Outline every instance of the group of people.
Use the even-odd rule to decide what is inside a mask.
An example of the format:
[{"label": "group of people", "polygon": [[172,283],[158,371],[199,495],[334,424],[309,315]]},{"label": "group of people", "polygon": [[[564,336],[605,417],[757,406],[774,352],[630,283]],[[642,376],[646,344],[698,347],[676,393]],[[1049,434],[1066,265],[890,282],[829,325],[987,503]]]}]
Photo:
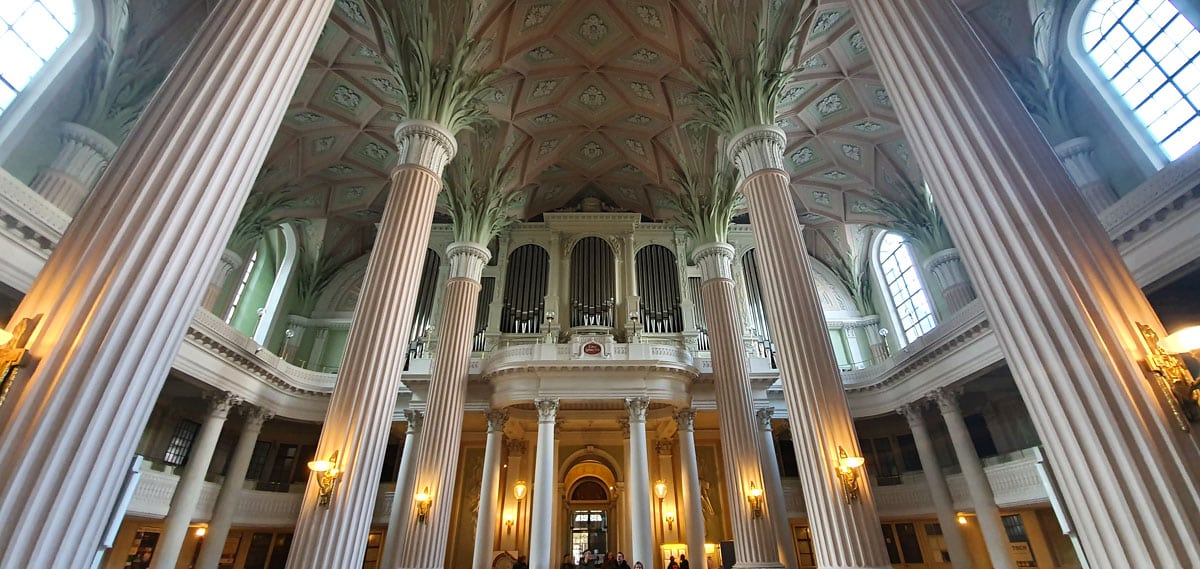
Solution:
[{"label": "group of people", "polygon": [[[634,561],[632,568],[621,551],[614,555],[611,551],[603,558],[589,550],[582,553],[576,565],[571,554],[565,554],[559,569],[645,569],[642,561]],[[685,555],[681,554],[678,563],[672,555],[666,569],[691,569]]]}]

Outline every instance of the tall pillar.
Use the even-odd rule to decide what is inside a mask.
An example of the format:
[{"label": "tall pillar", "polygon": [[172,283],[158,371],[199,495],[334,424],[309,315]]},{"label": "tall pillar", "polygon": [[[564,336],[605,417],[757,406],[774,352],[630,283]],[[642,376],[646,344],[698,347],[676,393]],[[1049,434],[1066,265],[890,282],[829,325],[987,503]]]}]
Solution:
[{"label": "tall pillar", "polygon": [[[657,474],[656,478],[664,481],[667,485],[664,498],[659,500],[659,505],[655,521],[659,531],[655,533],[659,538],[659,543],[678,543],[681,535],[680,528],[676,523],[678,519],[677,486],[676,482],[679,478],[674,471],[674,444],[670,439],[660,438],[655,444],[657,462],[656,469]],[[672,514],[673,521],[669,528],[665,518],[668,513]]]},{"label": "tall pillar", "polygon": [[15,566],[49,569],[86,567],[90,562],[118,497],[129,461],[229,234],[260,168],[334,0],[247,0],[222,3],[212,12],[99,181],[88,204],[68,228],[13,317],[13,323],[42,314],[29,346],[32,364],[21,370],[0,410],[0,454],[23,459],[0,464],[0,516],[8,528],[0,534],[0,558]]},{"label": "tall pillar", "polygon": [[992,490],[958,405],[958,392],[939,388],[931,397],[936,401],[945,423],[975,510],[978,522],[984,538],[993,567],[997,569],[1015,569],[1016,565],[1009,552],[1008,540]]},{"label": "tall pillar", "polygon": [[498,504],[500,500],[499,475],[501,460],[501,446],[504,434],[503,430],[508,417],[507,412],[494,410],[487,414],[488,427],[478,513],[473,565],[474,569],[491,569],[496,535]]},{"label": "tall pillar", "polygon": [[417,410],[404,410],[407,426],[406,435],[392,500],[384,546],[379,567],[383,569],[393,569],[397,567],[400,544],[407,533],[407,525],[412,517],[411,506],[415,465],[415,456],[420,445],[423,419],[423,414]]},{"label": "tall pillar", "polygon": [[772,426],[773,408],[760,408],[755,413],[762,436],[760,448],[762,453],[760,461],[763,466],[764,482],[764,491],[772,517],[780,560],[789,569],[798,568],[798,559],[792,541],[792,535],[775,447],[774,433]]},{"label": "tall pillar", "polygon": [[556,416],[559,406],[559,399],[538,399],[534,402],[539,414],[538,433],[530,516],[529,567],[552,567],[552,561],[550,557],[553,517],[553,501],[555,489],[554,438]]},{"label": "tall pillar", "polygon": [[1174,410],[1143,366],[1149,352],[1135,325],[1140,321],[1162,335],[1161,324],[1095,216],[1091,216],[1064,169],[953,1],[852,0],[851,4],[874,57],[891,102],[982,301],[1061,487],[1064,504],[1075,522],[1088,563],[1095,569],[1114,567],[1200,567],[1200,487],[1193,473],[1200,471],[1200,450],[1194,436],[1179,428]]},{"label": "tall pillar", "polygon": [[737,563],[755,567],[778,567],[781,560],[773,519],[779,515],[769,502],[755,515],[747,498],[752,487],[763,491],[764,495],[770,492],[765,483],[760,442],[749,376],[749,365],[742,341],[742,324],[739,316],[732,273],[733,246],[725,243],[710,243],[696,247],[693,257],[701,272],[701,297],[709,334],[720,433],[727,499]]},{"label": "tall pillar", "polygon": [[694,423],[695,411],[688,409],[678,410],[675,416],[678,427],[681,471],[683,512],[677,512],[677,520],[684,530],[689,558],[701,567],[705,556],[704,542],[705,536],[704,515],[701,498],[701,492],[698,474],[698,466],[694,436]]},{"label": "tall pillar", "polygon": [[1091,211],[1098,215],[1118,200],[1112,188],[1094,166],[1093,157],[1094,147],[1089,137],[1077,137],[1055,145],[1053,149],[1072,181],[1078,188],[1083,199]]},{"label": "tall pillar", "polygon": [[964,267],[958,249],[950,248],[935,253],[924,260],[922,264],[926,274],[932,276],[943,299],[946,312],[942,317],[947,318],[960,310],[976,297],[974,289]]},{"label": "tall pillar", "polygon": [[441,568],[445,562],[451,519],[454,513],[454,490],[458,470],[470,359],[482,270],[491,256],[486,246],[472,243],[453,243],[446,249],[450,263],[449,277],[446,282],[439,339],[429,382],[428,402],[425,414],[425,436],[415,458],[414,492],[425,492],[430,495],[431,503],[424,523],[408,525],[405,540],[401,545],[398,559],[400,568]]},{"label": "tall pillar", "polygon": [[770,322],[787,323],[772,330],[801,478],[814,544],[815,556],[822,567],[885,567],[889,565],[870,486],[861,484],[857,501],[848,501],[837,473],[839,448],[861,456],[840,375],[810,271],[807,252],[791,194],[790,181],[783,164],[784,134],[775,127],[765,126],[745,130],[729,142],[729,153],[743,178],[739,187],[747,200],[757,244],[756,257],[762,267],[765,303]]},{"label": "tall pillar", "polygon": [[[409,119],[395,129],[399,161],[392,173],[392,185],[349,332],[345,352],[315,455],[324,459],[338,452],[338,466],[342,471],[328,506],[319,506],[317,476],[310,476],[297,524],[287,569],[348,569],[362,566],[387,440],[394,413],[415,302],[437,196],[441,188],[440,173],[458,149],[453,136],[437,124]],[[435,500],[440,500],[441,488],[432,488]],[[430,409],[425,418],[433,424]]]},{"label": "tall pillar", "polygon": [[208,404],[207,415],[189,452],[186,465],[171,498],[169,509],[163,524],[163,531],[156,547],[151,569],[174,569],[188,531],[221,431],[230,410],[240,400],[227,393],[207,394]]},{"label": "tall pillar", "polygon": [[927,483],[935,510],[947,547],[953,569],[973,569],[973,562],[957,520],[956,510],[924,417],[925,403],[921,402],[904,405],[896,411],[906,418],[911,429],[923,472]]},{"label": "tall pillar", "polygon": [[[632,547],[633,534],[631,528],[629,513],[631,509],[630,493],[631,483],[628,479],[628,467],[626,473],[626,481],[623,486],[619,486],[620,494],[620,504],[622,511],[620,518],[620,538],[617,549],[626,550]],[[625,416],[618,419],[622,435],[623,462],[626,466],[631,464],[631,428],[629,418]]]},{"label": "tall pillar", "polygon": [[628,464],[627,481],[630,529],[632,533],[632,541],[628,557],[631,567],[634,561],[641,561],[646,567],[655,567],[657,555],[654,547],[648,457],[645,419],[649,403],[649,398],[625,398],[625,404],[629,414],[630,436],[630,458]]},{"label": "tall pillar", "polygon": [[63,146],[51,164],[38,173],[30,187],[63,212],[74,216],[100,178],[117,150],[117,145],[103,135],[81,124],[68,122],[61,125],[60,139]]},{"label": "tall pillar", "polygon": [[219,308],[224,304],[219,302],[222,298],[230,277],[236,269],[242,266],[243,261],[239,255],[233,251],[226,249],[221,254],[219,263],[212,276],[200,306],[221,317],[225,316]]},{"label": "tall pillar", "polygon": [[227,473],[217,497],[207,529],[207,533],[200,550],[196,565],[200,569],[216,569],[230,529],[233,516],[238,507],[248,469],[263,423],[273,416],[271,412],[259,407],[244,409],[245,421],[227,468]]}]

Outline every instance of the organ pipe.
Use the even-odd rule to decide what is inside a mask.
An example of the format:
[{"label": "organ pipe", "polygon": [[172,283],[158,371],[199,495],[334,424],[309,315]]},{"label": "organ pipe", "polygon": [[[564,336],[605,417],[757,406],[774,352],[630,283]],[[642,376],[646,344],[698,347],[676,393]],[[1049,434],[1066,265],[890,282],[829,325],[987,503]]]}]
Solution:
[{"label": "organ pipe", "polygon": [[540,333],[540,328],[544,315],[544,302],[549,276],[549,255],[546,250],[536,245],[529,244],[518,248],[510,255],[506,274],[501,319],[501,332],[528,334]]},{"label": "organ pipe", "polygon": [[682,319],[677,262],[675,254],[669,248],[658,245],[650,245],[638,251],[636,259],[638,290],[641,294],[641,316],[643,331],[651,333],[682,333]]},{"label": "organ pipe", "polygon": [[431,248],[426,254],[409,334],[410,341],[409,356],[421,356],[427,339],[426,329],[432,318],[434,300],[437,288],[440,265],[440,257]]},{"label": "organ pipe", "polygon": [[472,350],[477,352],[484,351],[487,327],[491,303],[493,299],[495,288],[495,277],[483,277],[481,280],[481,287],[478,299]]},{"label": "organ pipe", "polygon": [[771,339],[770,328],[763,301],[761,277],[757,265],[755,257],[755,250],[751,249],[743,257],[743,267],[746,280],[746,288],[750,307],[749,316],[752,329],[765,349],[773,354],[773,343]]},{"label": "organ pipe", "polygon": [[578,241],[571,250],[571,275],[569,291],[570,314],[570,326],[575,327],[612,327],[616,275],[614,254],[608,243],[599,237],[587,237]]},{"label": "organ pipe", "polygon": [[692,307],[694,321],[698,332],[698,350],[707,351],[710,349],[709,338],[707,332],[707,325],[701,302],[701,289],[702,279],[699,277],[688,277],[688,285],[693,299],[694,299]]}]

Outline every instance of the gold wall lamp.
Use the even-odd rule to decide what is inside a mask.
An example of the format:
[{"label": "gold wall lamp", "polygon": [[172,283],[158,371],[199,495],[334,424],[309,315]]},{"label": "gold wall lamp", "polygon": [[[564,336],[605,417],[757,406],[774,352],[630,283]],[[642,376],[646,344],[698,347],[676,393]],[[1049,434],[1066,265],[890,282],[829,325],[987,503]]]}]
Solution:
[{"label": "gold wall lamp", "polygon": [[865,459],[860,456],[848,456],[843,447],[838,446],[838,465],[836,469],[838,477],[840,478],[846,497],[847,505],[859,499],[860,491],[858,481],[858,473],[857,469],[861,467],[865,464]]},{"label": "gold wall lamp", "polygon": [[664,480],[660,479],[655,482],[654,487],[654,493],[658,500],[660,509],[661,510],[667,491],[667,486]]},{"label": "gold wall lamp", "polygon": [[668,526],[668,530],[673,529],[673,524],[675,520],[674,513],[669,511],[665,516],[665,520]]},{"label": "gold wall lamp", "polygon": [[1200,422],[1200,384],[1195,380],[1179,355],[1200,351],[1200,326],[1193,326],[1176,331],[1160,341],[1157,332],[1151,327],[1141,323],[1137,323],[1138,330],[1149,348],[1146,364],[1149,369],[1157,378],[1159,387],[1171,407],[1172,412],[1180,429],[1186,432],[1191,430],[1190,423]]},{"label": "gold wall lamp", "polygon": [[506,514],[504,520],[504,522],[507,530],[507,534],[511,535],[513,527],[515,520],[513,514]]},{"label": "gold wall lamp", "polygon": [[28,342],[41,318],[41,313],[29,318],[22,318],[10,332],[0,327],[0,406],[2,406],[10,388],[15,381],[18,371],[27,361],[27,348]]},{"label": "gold wall lamp", "polygon": [[423,524],[426,523],[427,517],[432,503],[432,499],[428,485],[423,490],[415,495],[415,499],[417,507],[417,517],[419,522]]},{"label": "gold wall lamp", "polygon": [[756,518],[761,518],[763,514],[762,507],[762,502],[763,490],[755,485],[755,481],[750,481],[750,487],[747,493],[747,497],[750,504],[753,515]]},{"label": "gold wall lamp", "polygon": [[308,462],[308,466],[311,471],[317,475],[317,480],[319,487],[319,491],[317,503],[320,506],[328,507],[330,503],[331,498],[336,481],[342,472],[337,464],[339,451],[334,451],[328,460],[315,460]]}]

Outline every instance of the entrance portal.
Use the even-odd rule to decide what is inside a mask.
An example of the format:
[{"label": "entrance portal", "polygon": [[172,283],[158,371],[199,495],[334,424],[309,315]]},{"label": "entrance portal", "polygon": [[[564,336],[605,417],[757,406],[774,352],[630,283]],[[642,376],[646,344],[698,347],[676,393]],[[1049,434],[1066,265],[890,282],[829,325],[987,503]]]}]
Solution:
[{"label": "entrance portal", "polygon": [[602,557],[608,550],[607,534],[608,528],[608,513],[603,510],[576,510],[572,512],[571,533],[571,550],[574,560],[578,560],[585,551],[591,551]]}]

